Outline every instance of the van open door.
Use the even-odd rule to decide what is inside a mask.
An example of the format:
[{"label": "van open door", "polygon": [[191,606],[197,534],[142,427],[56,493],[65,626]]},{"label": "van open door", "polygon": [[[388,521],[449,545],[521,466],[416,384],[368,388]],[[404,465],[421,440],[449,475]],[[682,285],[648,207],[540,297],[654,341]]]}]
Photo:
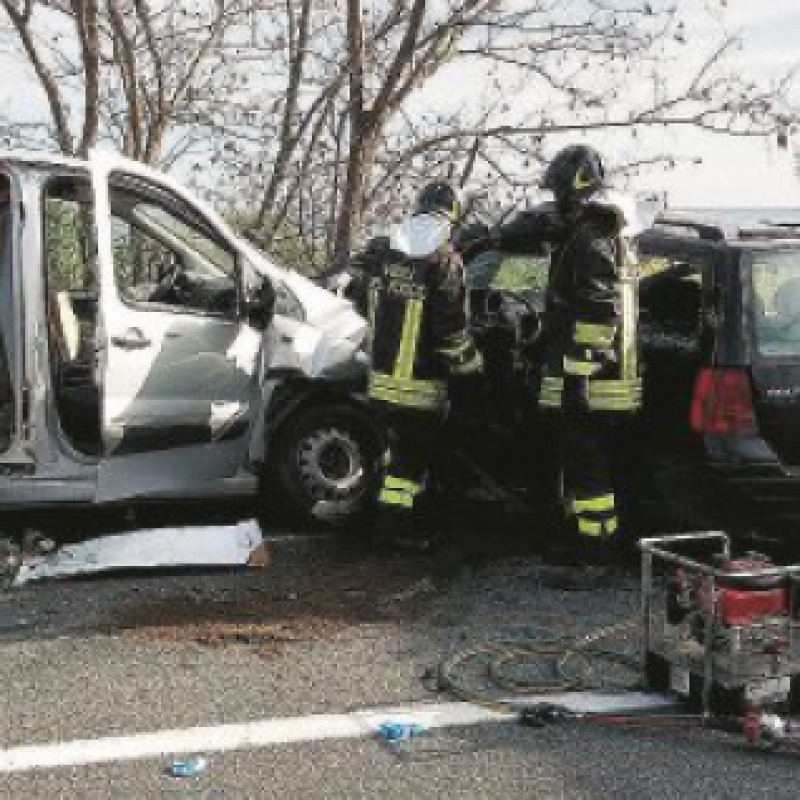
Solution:
[{"label": "van open door", "polygon": [[23,373],[24,344],[22,340],[21,271],[20,255],[21,249],[20,201],[15,182],[10,174],[0,172],[0,463],[9,468],[20,466],[27,468],[34,463],[33,451],[30,440],[31,432],[28,424],[29,402],[24,386]]},{"label": "van open door", "polygon": [[98,251],[99,320],[97,335],[100,380],[103,451],[98,478],[97,500],[108,501],[144,494],[189,494],[206,484],[235,476],[246,456],[251,422],[259,396],[257,367],[262,337],[246,324],[242,314],[238,254],[232,242],[181,190],[140,165],[105,154],[92,155],[92,175]]}]

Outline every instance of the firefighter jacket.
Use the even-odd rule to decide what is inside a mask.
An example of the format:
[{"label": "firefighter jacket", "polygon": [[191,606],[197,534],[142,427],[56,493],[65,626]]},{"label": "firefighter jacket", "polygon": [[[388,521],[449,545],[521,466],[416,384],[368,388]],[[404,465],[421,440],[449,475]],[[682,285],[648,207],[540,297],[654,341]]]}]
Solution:
[{"label": "firefighter jacket", "polygon": [[493,247],[507,253],[517,253],[538,256],[546,255],[548,251],[547,246],[560,242],[565,235],[565,225],[554,204],[544,203],[535,207],[522,211],[511,220],[491,232],[490,242]]},{"label": "firefighter jacket", "polygon": [[365,257],[359,259],[359,265],[367,277],[367,311],[371,332],[371,371],[369,385],[370,397],[393,405],[424,410],[443,410],[447,405],[447,378],[479,372],[483,363],[467,329],[466,302],[463,262],[446,241],[428,254],[410,253],[384,241],[379,247],[368,248]]},{"label": "firefighter jacket", "polygon": [[591,411],[627,412],[637,410],[641,404],[642,387],[638,367],[636,332],[637,323],[635,257],[630,240],[622,235],[616,220],[607,210],[588,205],[563,239],[553,248],[546,292],[544,333],[546,338],[547,360],[544,368],[539,402],[542,407],[561,408],[576,400],[583,409]]}]

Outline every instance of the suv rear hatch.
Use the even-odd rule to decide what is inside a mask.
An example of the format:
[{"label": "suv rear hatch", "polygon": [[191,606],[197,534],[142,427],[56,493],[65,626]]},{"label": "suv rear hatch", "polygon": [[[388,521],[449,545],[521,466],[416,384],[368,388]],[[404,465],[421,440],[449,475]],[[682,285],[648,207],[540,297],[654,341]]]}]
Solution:
[{"label": "suv rear hatch", "polygon": [[754,248],[743,253],[742,268],[746,329],[750,331],[750,342],[752,349],[752,371],[754,395],[760,434],[775,452],[786,467],[800,466],[800,242],[795,242],[768,249]]}]

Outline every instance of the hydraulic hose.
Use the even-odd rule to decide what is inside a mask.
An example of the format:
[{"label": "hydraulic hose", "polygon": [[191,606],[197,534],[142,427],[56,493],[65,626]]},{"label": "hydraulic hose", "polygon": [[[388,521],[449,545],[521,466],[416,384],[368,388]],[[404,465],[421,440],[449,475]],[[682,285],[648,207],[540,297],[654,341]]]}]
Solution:
[{"label": "hydraulic hose", "polygon": [[[602,648],[598,643],[613,636],[638,628],[640,621],[637,616],[572,639],[541,640],[535,639],[483,645],[461,651],[441,661],[437,671],[437,687],[462,700],[495,709],[504,710],[518,706],[512,697],[496,697],[500,691],[508,695],[558,693],[593,688],[590,673],[591,661],[602,659],[620,664],[629,669],[636,670],[635,656]],[[480,661],[485,662],[484,680],[488,683],[488,689],[481,689],[466,677],[469,667]],[[540,667],[549,662],[551,676],[544,677],[519,676],[523,664],[538,663]],[[640,687],[638,672],[636,679],[613,683],[611,688],[616,691],[625,691]],[[609,688],[609,683],[604,681],[604,688]]]},{"label": "hydraulic hose", "polygon": [[[636,616],[568,640],[528,640],[484,645],[460,651],[439,663],[437,674],[437,685],[439,690],[448,692],[461,700],[499,711],[518,711],[521,724],[531,727],[542,727],[564,720],[615,727],[636,728],[711,728],[731,733],[741,733],[743,720],[737,717],[710,715],[697,713],[633,712],[629,714],[614,712],[574,712],[562,706],[543,702],[521,707],[512,695],[537,694],[552,694],[597,688],[588,673],[591,661],[602,660],[619,664],[636,673],[636,680],[616,681],[610,690],[621,692],[641,689],[637,659],[630,654],[602,648],[599,642],[638,629],[641,620]],[[549,658],[553,673],[551,678],[516,677],[510,674],[511,667]],[[481,690],[465,676],[471,663],[480,660],[486,661],[484,677],[490,688]],[[567,665],[574,660],[579,666],[570,675]],[[605,680],[602,688],[609,689],[609,683]],[[498,698],[500,691],[506,695]]]}]

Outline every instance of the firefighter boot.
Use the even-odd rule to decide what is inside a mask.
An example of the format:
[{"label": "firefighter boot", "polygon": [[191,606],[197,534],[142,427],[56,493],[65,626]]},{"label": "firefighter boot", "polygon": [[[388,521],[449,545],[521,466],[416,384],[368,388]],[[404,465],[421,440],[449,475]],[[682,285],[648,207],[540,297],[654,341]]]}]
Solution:
[{"label": "firefighter boot", "polygon": [[387,507],[380,507],[375,517],[375,538],[380,550],[401,551],[416,553],[426,553],[432,548],[432,535],[421,522],[420,516],[409,509],[403,509]]},{"label": "firefighter boot", "polygon": [[542,560],[546,565],[571,567],[585,564],[574,520],[571,516],[566,516],[561,508],[551,521],[549,527],[552,534],[542,543],[541,550]]}]

